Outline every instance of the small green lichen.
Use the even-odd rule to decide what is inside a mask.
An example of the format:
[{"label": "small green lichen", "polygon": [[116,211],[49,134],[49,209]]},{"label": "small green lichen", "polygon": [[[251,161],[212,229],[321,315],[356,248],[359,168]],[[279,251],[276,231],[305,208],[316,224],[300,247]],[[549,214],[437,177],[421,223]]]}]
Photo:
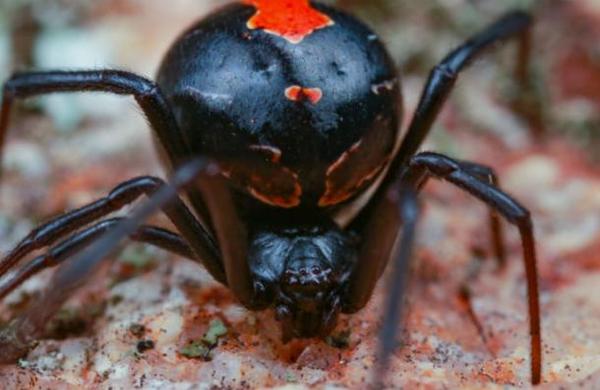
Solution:
[{"label": "small green lichen", "polygon": [[189,358],[200,358],[204,360],[210,360],[210,348],[204,345],[202,341],[198,341],[196,340],[180,349],[179,352],[182,355]]},{"label": "small green lichen", "polygon": [[227,334],[227,329],[224,323],[220,319],[216,319],[211,321],[208,331],[203,336],[201,341],[211,348],[217,345],[219,338]]},{"label": "small green lichen", "polygon": [[179,353],[184,356],[190,358],[199,358],[208,361],[212,359],[211,354],[211,350],[217,346],[219,338],[227,334],[227,329],[224,323],[219,319],[215,319],[210,322],[209,327],[205,334],[199,340],[195,340],[180,349]]}]

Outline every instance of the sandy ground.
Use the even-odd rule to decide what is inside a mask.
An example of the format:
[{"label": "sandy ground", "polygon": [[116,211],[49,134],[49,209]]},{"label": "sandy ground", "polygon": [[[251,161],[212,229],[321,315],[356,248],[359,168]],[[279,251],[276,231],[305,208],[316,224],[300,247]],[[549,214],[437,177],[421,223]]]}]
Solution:
[{"label": "sandy ground", "polygon": [[[200,266],[164,253],[133,245],[106,266],[93,282],[70,300],[49,328],[48,335],[20,364],[0,368],[2,388],[228,388],[284,387],[359,388],[370,382],[385,286],[379,286],[368,307],[355,315],[342,318],[332,341],[307,340],[281,345],[279,328],[271,312],[251,313],[242,309],[228,291],[214,283]],[[538,3],[534,67],[545,106],[544,118],[548,135],[541,144],[527,136],[527,125],[508,108],[510,48],[476,65],[461,81],[425,148],[492,165],[499,172],[502,186],[531,210],[535,224],[539,262],[544,354],[543,379],[546,388],[600,387],[600,286],[600,177],[598,143],[600,96],[599,46],[600,8],[597,1]],[[407,307],[406,346],[397,350],[386,383],[390,388],[528,388],[529,351],[524,274],[516,230],[505,224],[509,259],[506,269],[498,270],[489,251],[486,208],[445,183],[431,183],[423,194],[425,213],[419,227],[419,241]],[[47,100],[16,109],[3,164],[5,169],[0,188],[0,250],[4,252],[38,223],[55,214],[101,196],[120,181],[136,175],[161,172],[144,123],[130,99],[92,95]],[[159,2],[99,2],[97,6],[80,6],[60,26],[46,25],[36,35],[33,64],[45,68],[116,66],[151,76],[168,42],[190,21],[213,7],[213,3],[178,0],[166,11]],[[469,8],[466,1],[432,1],[395,21],[362,8],[356,10],[372,20],[403,67],[407,111],[412,111],[428,68],[463,37],[483,24],[467,17],[478,11],[479,19],[490,20],[504,9],[488,2]],[[46,272],[26,283],[0,305],[0,320],[6,321],[42,291],[52,272]],[[226,330],[210,353],[211,360],[190,357],[186,346],[218,328],[214,319],[222,321]],[[432,44],[425,50],[408,43],[421,35]],[[473,298],[467,303],[458,292],[468,282]],[[471,27],[449,28],[460,20]],[[348,8],[357,2],[341,1]]]}]

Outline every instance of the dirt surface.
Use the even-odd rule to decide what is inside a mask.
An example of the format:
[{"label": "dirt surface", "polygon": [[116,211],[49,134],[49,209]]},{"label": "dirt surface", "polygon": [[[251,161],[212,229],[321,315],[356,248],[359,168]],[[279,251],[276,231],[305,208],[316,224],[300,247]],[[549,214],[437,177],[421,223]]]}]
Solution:
[{"label": "dirt surface", "polygon": [[[515,51],[511,46],[489,55],[463,75],[424,149],[441,151],[453,156],[489,164],[497,170],[503,187],[532,211],[538,248],[543,332],[543,388],[600,388],[600,168],[600,46],[600,4],[597,0],[512,2],[533,7],[536,18],[533,74],[544,109],[543,121],[547,134],[541,143],[528,137],[528,124],[510,108],[512,84],[510,70]],[[47,336],[19,364],[0,367],[2,388],[229,388],[282,387],[362,388],[371,378],[385,287],[380,285],[366,309],[352,316],[343,317],[330,342],[309,340],[281,344],[279,327],[271,312],[251,313],[241,308],[229,292],[215,283],[200,266],[158,251],[131,244],[70,301],[49,326]],[[431,182],[422,197],[425,212],[420,224],[406,320],[405,346],[396,351],[386,385],[392,388],[520,388],[529,386],[529,344],[524,273],[517,230],[505,223],[508,255],[507,268],[499,270],[491,255],[485,207],[448,184]],[[0,190],[0,252],[5,252],[37,224],[56,214],[101,196],[122,180],[141,174],[162,174],[144,122],[131,100],[94,94],[31,101],[15,110],[2,166],[4,170]],[[64,2],[64,8],[0,6],[4,14],[0,48],[0,81],[15,67],[63,68],[116,66],[152,76],[164,50],[183,28],[218,3],[178,0],[166,9],[161,1]],[[412,113],[428,70],[452,47],[506,9],[503,1],[422,1],[419,6],[392,1],[361,2],[348,0],[337,3],[365,17],[386,40],[403,72],[407,117]],[[7,321],[42,292],[52,271],[34,277],[0,304],[0,321]],[[473,298],[465,301],[459,291],[467,283]]]}]

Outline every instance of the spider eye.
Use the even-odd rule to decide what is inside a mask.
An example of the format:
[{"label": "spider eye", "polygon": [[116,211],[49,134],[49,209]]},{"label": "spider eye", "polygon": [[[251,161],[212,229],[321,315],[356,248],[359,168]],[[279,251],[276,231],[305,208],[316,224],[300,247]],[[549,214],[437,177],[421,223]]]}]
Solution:
[{"label": "spider eye", "polygon": [[295,292],[313,292],[320,291],[331,286],[334,282],[333,273],[331,268],[323,268],[318,265],[309,265],[311,264],[297,268],[287,269],[284,273],[283,280],[284,284],[291,290]]}]

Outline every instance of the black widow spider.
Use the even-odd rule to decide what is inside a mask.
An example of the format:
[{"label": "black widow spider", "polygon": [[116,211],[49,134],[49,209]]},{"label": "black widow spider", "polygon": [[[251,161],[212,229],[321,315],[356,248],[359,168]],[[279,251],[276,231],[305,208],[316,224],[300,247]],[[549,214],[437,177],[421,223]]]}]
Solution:
[{"label": "black widow spider", "polygon": [[[110,252],[126,237],[166,249],[202,264],[216,280],[229,287],[244,306],[251,310],[274,308],[285,338],[325,336],[333,329],[338,313],[353,313],[364,307],[389,260],[393,258],[393,273],[381,335],[379,365],[384,370],[394,347],[400,316],[400,309],[419,211],[416,195],[429,178],[443,179],[467,191],[520,230],[527,282],[531,341],[531,380],[534,385],[541,381],[541,347],[538,284],[533,228],[529,212],[496,186],[494,170],[479,164],[456,160],[434,152],[417,153],[461,72],[483,50],[504,39],[515,38],[520,42],[516,75],[525,86],[530,44],[530,15],[514,10],[454,50],[432,70],[407,133],[400,142],[401,97],[399,76],[379,38],[358,20],[329,6],[301,1],[246,0],[220,9],[184,32],[164,57],[156,83],[129,72],[110,70],[31,72],[15,74],[4,85],[0,119],[0,147],[4,142],[13,100],[53,92],[100,91],[133,96],[143,109],[173,176],[172,186],[155,177],[138,177],[120,184],[104,198],[57,217],[35,229],[0,261],[0,276],[8,274],[25,255],[44,247],[51,248],[19,269],[0,289],[1,299],[37,272],[71,259],[55,274],[47,293],[0,333],[1,363],[15,362],[41,334],[45,323],[102,258]],[[152,197],[127,219],[101,219],[143,195]],[[142,223],[159,208],[171,219],[179,234]],[[493,241],[499,258],[503,257],[498,219],[492,218]],[[184,191],[192,207],[191,211],[175,191]]]}]

